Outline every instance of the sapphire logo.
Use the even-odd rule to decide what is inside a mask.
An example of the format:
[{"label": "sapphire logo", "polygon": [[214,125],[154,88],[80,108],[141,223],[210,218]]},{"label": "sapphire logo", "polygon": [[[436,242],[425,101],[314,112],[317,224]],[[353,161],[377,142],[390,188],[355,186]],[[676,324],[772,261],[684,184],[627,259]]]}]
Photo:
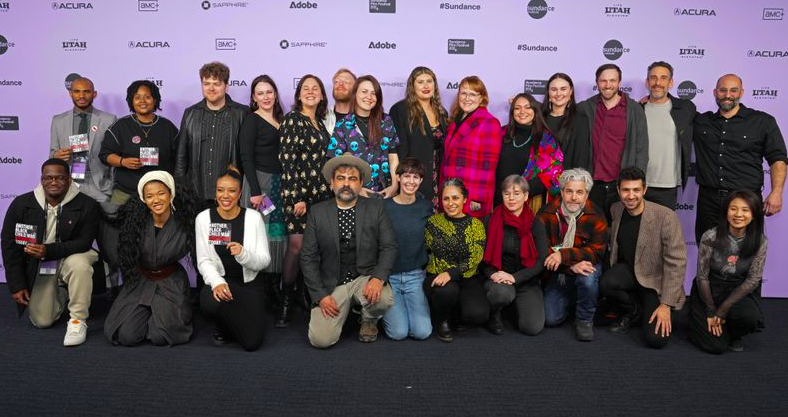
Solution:
[{"label": "sapphire logo", "polygon": [[[18,116],[0,116],[0,130],[12,130],[16,131],[19,130],[19,120]],[[21,163],[21,159],[19,159],[19,163]]]},{"label": "sapphire logo", "polygon": [[788,50],[748,50],[747,56],[751,58],[783,58],[788,57]]},{"label": "sapphire logo", "polygon": [[7,52],[9,48],[15,47],[15,43],[11,42],[10,42],[2,35],[0,35],[0,55],[2,55]]},{"label": "sapphire logo", "polygon": [[548,6],[545,0],[530,0],[527,6],[527,12],[530,17],[534,19],[540,19],[546,16],[548,12],[552,12],[556,9],[552,6]]},{"label": "sapphire logo", "polygon": [[236,50],[237,46],[236,38],[215,38],[215,50]]},{"label": "sapphire logo", "polygon": [[622,43],[615,39],[611,39],[604,44],[603,49],[603,55],[609,60],[616,60],[622,57],[624,53],[630,53],[630,48],[624,48]]},{"label": "sapphire logo", "polygon": [[327,42],[323,41],[294,41],[282,40],[278,43],[281,49],[296,48],[327,48]]},{"label": "sapphire logo", "polygon": [[381,87],[382,87],[406,88],[406,83],[401,81],[382,81],[384,82],[380,82]]},{"label": "sapphire logo", "polygon": [[448,54],[464,54],[473,55],[475,50],[475,39],[448,39]]},{"label": "sapphire logo", "polygon": [[211,8],[211,4],[210,1],[206,0],[204,0],[203,2],[202,0],[201,6],[203,10],[208,10]]},{"label": "sapphire logo", "polygon": [[70,40],[62,42],[62,50],[70,52],[79,52],[87,50],[87,42],[76,39],[70,39]]},{"label": "sapphire logo", "polygon": [[235,80],[230,80],[228,85],[231,87],[246,87],[247,85],[246,81],[242,80],[237,80],[233,79]]},{"label": "sapphire logo", "polygon": [[686,80],[679,83],[676,91],[679,98],[684,99],[691,100],[695,98],[697,94],[703,94],[705,90],[697,88],[695,82],[688,80]]},{"label": "sapphire logo", "polygon": [[368,48],[369,49],[387,49],[394,50],[398,49],[396,43],[392,42],[390,43],[386,41],[385,42],[377,41],[379,42],[370,41]]},{"label": "sapphire logo", "polygon": [[319,5],[315,2],[303,1],[299,1],[297,2],[291,2],[289,9],[317,9]]},{"label": "sapphire logo", "polygon": [[517,51],[530,52],[557,52],[558,48],[557,46],[547,45],[539,45],[517,44]]},{"label": "sapphire logo", "polygon": [[82,77],[81,76],[81,75],[77,73],[71,73],[66,76],[64,83],[67,90],[70,90],[71,86],[71,83],[75,80]]},{"label": "sapphire logo", "polygon": [[705,57],[705,49],[698,47],[694,45],[693,46],[689,46],[685,48],[679,48],[679,58],[696,59],[701,59]]},{"label": "sapphire logo", "polygon": [[472,11],[477,11],[481,9],[481,4],[453,3],[444,2],[439,4],[439,8],[442,10],[451,10]]},{"label": "sapphire logo", "polygon": [[776,99],[778,95],[778,90],[767,87],[760,87],[762,88],[752,90],[752,95],[753,99],[764,100],[762,99],[771,100]]},{"label": "sapphire logo", "polygon": [[783,20],[784,14],[784,8],[763,8],[763,15],[762,20]]},{"label": "sapphire logo", "polygon": [[396,13],[396,0],[369,0],[369,13]]},{"label": "sapphire logo", "polygon": [[524,87],[523,92],[528,93],[534,95],[542,95],[546,94],[547,88],[547,80],[541,80],[526,79],[524,82]]},{"label": "sapphire logo", "polygon": [[626,7],[619,3],[617,3],[610,6],[605,7],[605,15],[608,17],[629,17],[631,13],[631,7]]},{"label": "sapphire logo", "polygon": [[459,88],[459,82],[448,82],[446,89],[450,90]]},{"label": "sapphire logo", "polygon": [[53,2],[51,5],[53,10],[82,10],[93,9],[92,3],[88,2]]},{"label": "sapphire logo", "polygon": [[289,46],[289,42],[286,40],[281,40],[279,44],[280,48],[283,49],[287,49]]},{"label": "sapphire logo", "polygon": [[674,8],[674,15],[677,16],[717,16],[714,9],[698,9],[694,8],[690,9],[682,8]]},{"label": "sapphire logo", "polygon": [[170,44],[166,41],[129,41],[127,46],[131,49],[149,49],[166,48],[170,48]]},{"label": "sapphire logo", "polygon": [[157,12],[159,7],[158,0],[138,0],[138,11],[143,12]]},{"label": "sapphire logo", "polygon": [[249,3],[242,1],[229,1],[215,2],[211,2],[207,0],[201,1],[201,6],[203,10],[208,10],[212,8],[244,8],[248,7]]}]

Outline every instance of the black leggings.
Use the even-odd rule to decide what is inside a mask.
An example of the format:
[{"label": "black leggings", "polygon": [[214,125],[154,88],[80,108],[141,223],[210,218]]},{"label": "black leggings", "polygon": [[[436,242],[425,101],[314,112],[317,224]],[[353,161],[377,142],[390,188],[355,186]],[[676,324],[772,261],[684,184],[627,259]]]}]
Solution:
[{"label": "black leggings", "polygon": [[460,306],[461,319],[466,323],[478,325],[486,322],[489,318],[490,307],[483,284],[483,280],[478,277],[464,278],[458,281],[451,280],[442,287],[430,285],[436,276],[428,275],[423,284],[424,291],[433,308],[435,318],[438,323],[449,319],[456,304]]},{"label": "black leggings", "polygon": [[518,329],[522,332],[528,335],[536,335],[540,333],[544,327],[545,323],[545,314],[544,299],[542,290],[537,277],[518,286],[503,284],[498,284],[488,280],[485,285],[487,292],[487,297],[493,310],[499,310],[509,305],[514,302],[517,311],[518,323]]},{"label": "black leggings", "polygon": [[649,323],[650,317],[661,303],[655,290],[643,287],[638,283],[633,270],[627,265],[620,262],[611,267],[602,275],[599,285],[601,294],[606,297],[617,302],[628,312],[633,312],[638,308],[641,312],[641,322],[644,340],[647,346],[658,349],[663,348],[669,342],[669,336],[665,337],[655,333],[657,320]]},{"label": "black leggings", "polygon": [[[708,325],[706,313],[706,307],[698,292],[695,283],[693,285],[690,300],[689,339],[695,346],[704,351],[715,354],[720,354],[726,351],[731,340],[754,332],[761,316],[760,310],[752,293],[732,305],[727,315],[721,336],[715,336],[708,331]],[[724,300],[725,296],[715,302],[717,306]]]},{"label": "black leggings", "polygon": [[213,296],[212,288],[205,285],[201,291],[201,309],[204,315],[210,319],[215,320],[217,327],[223,334],[236,341],[247,351],[254,351],[260,348],[264,340],[265,332],[265,320],[266,316],[264,300],[264,289],[262,278],[260,277],[249,283],[245,283],[229,280],[228,284],[233,300],[229,302],[218,302]]}]

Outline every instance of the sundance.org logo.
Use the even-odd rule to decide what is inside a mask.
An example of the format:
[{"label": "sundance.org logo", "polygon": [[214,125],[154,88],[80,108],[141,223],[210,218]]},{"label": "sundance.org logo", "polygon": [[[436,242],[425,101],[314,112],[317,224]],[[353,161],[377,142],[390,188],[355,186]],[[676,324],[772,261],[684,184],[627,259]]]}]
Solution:
[{"label": "sundance.org logo", "polygon": [[534,19],[540,19],[546,16],[548,12],[552,12],[556,9],[553,7],[548,5],[545,0],[531,0],[528,4],[526,9],[529,16]]},{"label": "sundance.org logo", "polygon": [[630,52],[630,48],[625,48],[621,42],[615,39],[613,39],[606,42],[603,47],[603,55],[609,60],[616,60],[622,57],[624,53]]}]

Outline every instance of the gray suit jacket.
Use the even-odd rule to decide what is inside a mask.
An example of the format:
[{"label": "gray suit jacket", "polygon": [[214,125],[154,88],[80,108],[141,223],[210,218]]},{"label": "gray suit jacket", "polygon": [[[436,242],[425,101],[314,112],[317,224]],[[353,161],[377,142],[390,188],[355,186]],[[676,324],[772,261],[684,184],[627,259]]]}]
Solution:
[{"label": "gray suit jacket", "polygon": [[[92,111],[88,133],[89,150],[88,165],[91,174],[90,179],[80,186],[80,191],[99,202],[107,201],[112,194],[113,184],[113,172],[112,168],[102,163],[98,158],[105,131],[116,121],[116,116],[99,110],[94,107]],[[69,147],[69,137],[73,133],[73,108],[63,113],[53,116],[51,127],[50,150],[50,157],[59,149]]]},{"label": "gray suit jacket", "polygon": [[[680,310],[685,302],[684,284],[687,258],[686,245],[683,236],[682,227],[675,212],[661,205],[645,200],[645,208],[642,214],[635,255],[635,275],[639,284],[646,288],[655,290],[659,296],[660,302],[670,306],[676,310]],[[617,236],[624,208],[620,201],[611,206],[612,224],[610,262],[614,265],[618,258],[618,249]]]},{"label": "gray suit jacket", "polygon": [[[305,283],[309,291],[313,303],[317,303],[327,295],[332,294],[340,277],[340,248],[338,210],[335,199],[331,199],[312,206],[309,211],[304,235],[300,261]],[[396,237],[382,200],[359,197],[356,206],[356,243],[357,269],[360,275],[369,275],[387,282],[397,255]]]}]

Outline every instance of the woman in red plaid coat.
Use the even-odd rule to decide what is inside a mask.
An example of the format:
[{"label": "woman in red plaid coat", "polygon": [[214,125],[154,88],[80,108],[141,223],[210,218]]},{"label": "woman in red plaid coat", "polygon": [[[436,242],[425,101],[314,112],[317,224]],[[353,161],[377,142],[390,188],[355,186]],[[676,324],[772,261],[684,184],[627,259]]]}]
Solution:
[{"label": "woman in red plaid coat", "polygon": [[456,100],[451,109],[451,118],[452,122],[447,131],[447,137],[444,143],[444,157],[441,169],[441,184],[446,179],[454,177],[461,179],[469,191],[469,196],[464,207],[463,212],[474,217],[480,218],[489,215],[493,208],[493,199],[495,191],[495,174],[502,142],[500,122],[486,109],[489,99],[485,85],[477,76],[470,76],[463,79],[460,83]]}]

